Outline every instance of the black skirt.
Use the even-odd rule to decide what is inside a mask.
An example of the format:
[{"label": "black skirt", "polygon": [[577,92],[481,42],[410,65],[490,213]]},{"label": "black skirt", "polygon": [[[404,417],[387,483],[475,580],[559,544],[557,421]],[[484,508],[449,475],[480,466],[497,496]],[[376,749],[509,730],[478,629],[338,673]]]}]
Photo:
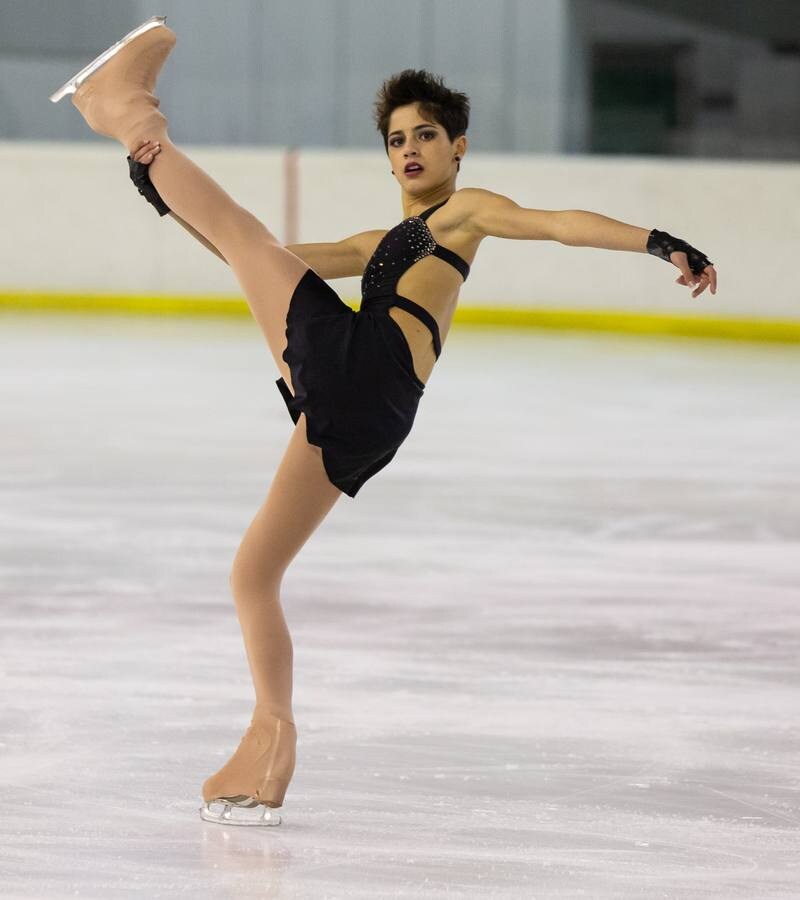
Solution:
[{"label": "black skirt", "polygon": [[414,372],[412,355],[405,336],[397,322],[389,316],[386,300],[372,307],[368,301],[355,313],[315,271],[309,268],[300,281],[290,301],[286,328],[287,346],[281,357],[288,364],[295,392],[293,396],[283,376],[275,381],[295,425],[303,412],[306,416],[307,441],[321,448],[324,466],[330,482],[349,496],[354,498],[365,482],[390,462],[411,430],[425,386]]}]

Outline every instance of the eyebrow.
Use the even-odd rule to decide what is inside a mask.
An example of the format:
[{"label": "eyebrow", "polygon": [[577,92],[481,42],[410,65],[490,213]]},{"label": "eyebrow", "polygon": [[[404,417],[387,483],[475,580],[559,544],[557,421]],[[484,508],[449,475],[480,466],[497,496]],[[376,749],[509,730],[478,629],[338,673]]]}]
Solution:
[{"label": "eyebrow", "polygon": [[[411,130],[415,131],[425,127],[437,127],[432,123],[426,123],[416,126]],[[397,130],[390,133],[387,137],[390,137],[397,134],[401,134],[404,132]]]}]

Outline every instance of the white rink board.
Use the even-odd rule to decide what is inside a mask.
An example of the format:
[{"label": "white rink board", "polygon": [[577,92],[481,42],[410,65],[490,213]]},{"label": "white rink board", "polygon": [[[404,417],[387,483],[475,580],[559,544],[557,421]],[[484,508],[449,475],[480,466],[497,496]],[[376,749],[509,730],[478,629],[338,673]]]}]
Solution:
[{"label": "white rink board", "polygon": [[[464,160],[458,186],[482,187],[509,196],[522,206],[545,209],[586,209],[648,229],[656,226],[688,241],[709,256],[719,271],[719,293],[691,300],[689,291],[674,283],[679,271],[650,255],[561,245],[557,243],[485,239],[460,297],[461,306],[507,306],[648,312],[692,316],[800,320],[795,260],[800,230],[800,164],[690,160],[666,158],[481,154],[470,150]],[[0,293],[17,290],[130,294],[242,295],[232,271],[167,217],[162,221],[131,184],[123,151],[114,144],[0,142],[0,192],[13,221],[0,244]],[[393,227],[402,217],[400,192],[383,151],[304,150],[299,153],[299,241],[335,241],[361,230]],[[284,241],[284,148],[223,148],[187,146],[182,149]],[[331,281],[344,300],[359,298],[359,278]]]}]

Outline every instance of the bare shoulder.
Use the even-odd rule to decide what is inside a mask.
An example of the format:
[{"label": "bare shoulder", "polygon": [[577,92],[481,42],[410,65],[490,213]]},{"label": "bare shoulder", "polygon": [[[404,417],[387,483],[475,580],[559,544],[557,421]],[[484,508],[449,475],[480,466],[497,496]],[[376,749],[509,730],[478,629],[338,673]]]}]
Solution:
[{"label": "bare shoulder", "polygon": [[461,219],[460,227],[467,231],[479,240],[489,236],[513,239],[537,240],[559,240],[560,211],[532,209],[521,207],[511,198],[483,188],[462,188],[452,196],[460,195],[457,208]]},{"label": "bare shoulder", "polygon": [[488,192],[478,188],[471,188],[465,187],[454,191],[448,199],[445,207],[438,212],[445,228],[463,228],[469,225],[475,209],[480,204],[480,195]]},{"label": "bare shoulder", "polygon": [[486,189],[474,187],[465,187],[459,189],[451,196],[449,205],[453,207],[452,211],[457,214],[462,226],[473,227],[476,219],[479,215],[481,209],[494,199],[502,196]]},{"label": "bare shoulder", "polygon": [[504,203],[513,204],[510,199],[487,189],[474,187],[464,187],[453,193],[448,204],[450,208],[451,222],[451,227],[458,229],[466,239],[471,239],[480,243],[486,236],[491,236],[492,232],[487,217],[492,215],[492,210],[496,210],[495,216],[504,210]]}]

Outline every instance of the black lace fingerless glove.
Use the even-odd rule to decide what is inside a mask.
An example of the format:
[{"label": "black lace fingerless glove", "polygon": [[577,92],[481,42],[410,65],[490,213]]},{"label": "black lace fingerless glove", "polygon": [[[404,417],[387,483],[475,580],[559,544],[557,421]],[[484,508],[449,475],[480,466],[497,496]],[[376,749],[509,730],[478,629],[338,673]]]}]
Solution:
[{"label": "black lace fingerless glove", "polygon": [[701,275],[705,267],[713,264],[705,255],[681,239],[674,237],[667,233],[654,228],[650,233],[647,244],[647,252],[669,262],[671,252],[686,252],[689,267],[694,275]]},{"label": "black lace fingerless glove", "polygon": [[162,217],[172,210],[166,205],[149,178],[148,170],[148,166],[133,160],[131,156],[127,157],[129,165],[130,177],[140,194],[150,203],[155,206],[160,216]]}]

